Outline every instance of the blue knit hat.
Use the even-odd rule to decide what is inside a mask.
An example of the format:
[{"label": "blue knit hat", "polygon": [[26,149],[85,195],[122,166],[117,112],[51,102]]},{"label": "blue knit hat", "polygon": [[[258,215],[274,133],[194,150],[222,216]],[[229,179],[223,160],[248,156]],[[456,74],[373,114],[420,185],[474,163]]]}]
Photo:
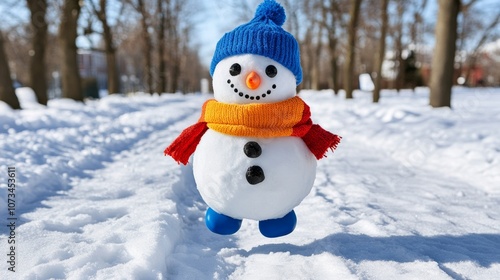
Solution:
[{"label": "blue knit hat", "polygon": [[222,60],[230,56],[242,54],[254,54],[264,56],[272,59],[278,62],[290,70],[295,76],[297,85],[301,83],[302,79],[302,71],[300,61],[299,45],[295,38],[281,27],[286,19],[284,8],[278,3],[273,0],[265,0],[257,8],[254,18],[249,22],[238,27],[224,35],[217,44],[215,52],[211,63],[210,74],[213,75],[216,65]]}]

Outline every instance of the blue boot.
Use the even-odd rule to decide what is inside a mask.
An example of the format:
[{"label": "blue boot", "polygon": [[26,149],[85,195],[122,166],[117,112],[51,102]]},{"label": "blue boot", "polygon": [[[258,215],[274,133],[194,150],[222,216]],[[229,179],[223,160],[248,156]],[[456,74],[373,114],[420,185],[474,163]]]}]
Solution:
[{"label": "blue boot", "polygon": [[297,219],[295,214],[293,210],[281,218],[276,219],[264,220],[259,222],[259,230],[265,237],[272,238],[283,236],[288,234],[292,232],[295,228]]},{"label": "blue boot", "polygon": [[212,208],[208,208],[206,212],[205,222],[207,227],[213,232],[222,235],[228,235],[233,234],[237,232],[241,226],[242,220],[235,219],[225,215],[217,213]]}]

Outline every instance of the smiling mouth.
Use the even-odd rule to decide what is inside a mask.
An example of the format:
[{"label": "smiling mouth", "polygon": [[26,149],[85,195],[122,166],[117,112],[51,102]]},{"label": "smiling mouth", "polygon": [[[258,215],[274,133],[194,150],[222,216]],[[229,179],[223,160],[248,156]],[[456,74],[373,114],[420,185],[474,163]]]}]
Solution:
[{"label": "smiling mouth", "polygon": [[[229,78],[227,81],[227,82],[230,86],[230,87],[234,89],[234,92],[238,94],[241,97],[246,99],[255,100],[259,100],[266,97],[272,93],[272,90],[270,89],[268,90],[264,93],[257,95],[257,96],[246,94],[235,87],[235,86]],[[276,85],[274,83],[272,86],[272,89],[276,89]]]}]

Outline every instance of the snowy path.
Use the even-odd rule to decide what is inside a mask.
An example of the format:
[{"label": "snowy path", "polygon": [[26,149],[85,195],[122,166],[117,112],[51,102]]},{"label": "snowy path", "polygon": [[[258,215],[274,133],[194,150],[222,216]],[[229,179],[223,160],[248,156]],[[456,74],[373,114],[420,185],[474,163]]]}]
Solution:
[{"label": "snowy path", "polygon": [[[184,105],[183,109],[179,109],[179,100],[173,99],[160,106],[121,115],[113,130],[133,131],[131,138],[137,141],[130,146],[124,144],[121,151],[118,147],[103,160],[102,166],[93,168],[83,160],[83,170],[71,179],[71,189],[61,186],[61,190],[54,193],[49,190],[39,191],[42,207],[23,215],[23,224],[18,230],[21,259],[16,277],[8,279],[89,279],[93,277],[100,279],[114,279],[119,274],[131,279],[152,279],[161,278],[165,270],[165,260],[177,241],[180,232],[180,228],[172,186],[178,179],[178,167],[175,163],[165,170],[165,158],[162,153],[166,141],[174,136],[171,128],[193,122],[193,118],[203,100],[197,100],[194,106]],[[104,125],[97,122],[89,124],[97,129]],[[191,119],[183,123],[187,117]]]},{"label": "snowy path", "polygon": [[[444,115],[447,122],[455,122],[454,126],[447,126],[462,147],[467,147],[469,139],[461,135],[460,120],[440,113],[425,121],[419,110],[388,106],[366,108],[364,104],[346,102],[333,105],[331,95],[303,95],[312,108],[314,121],[345,137],[338,150],[319,162],[315,185],[311,193],[296,210],[298,221],[296,230],[288,236],[276,239],[261,237],[256,221],[244,221],[241,230],[233,236],[221,236],[210,233],[205,227],[203,220],[205,206],[195,187],[191,167],[180,166],[162,154],[163,149],[184,128],[196,121],[203,98],[160,100],[156,106],[149,103],[142,109],[131,113],[121,112],[118,121],[103,127],[113,131],[135,131],[109,154],[97,151],[101,161],[94,168],[90,157],[80,162],[81,173],[68,170],[70,186],[52,187],[38,192],[40,201],[31,205],[44,207],[38,208],[25,207],[22,226],[18,228],[20,265],[13,279],[342,279],[495,279],[500,273],[500,198],[496,170],[500,151],[490,126],[467,128],[464,134],[479,132],[482,136],[472,152],[478,170],[460,169],[469,159],[454,164],[444,156],[454,147],[452,142],[435,142],[445,148],[415,148],[405,133],[431,133]],[[434,152],[425,154],[426,158],[407,156],[428,149]],[[104,126],[98,122],[83,129],[86,133]],[[96,150],[110,148],[109,144],[94,143]],[[485,151],[485,167],[475,150]],[[64,165],[53,165],[57,172],[63,171]],[[76,144],[74,152],[85,147]]]}]

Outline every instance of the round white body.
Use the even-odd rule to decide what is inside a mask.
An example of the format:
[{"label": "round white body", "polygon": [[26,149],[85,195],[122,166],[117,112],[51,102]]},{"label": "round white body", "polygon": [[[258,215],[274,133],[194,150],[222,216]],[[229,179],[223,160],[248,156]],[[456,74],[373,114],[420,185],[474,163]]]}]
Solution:
[{"label": "round white body", "polygon": [[[193,163],[194,176],[199,191],[206,204],[217,212],[238,219],[244,219],[263,220],[281,218],[292,210],[308,195],[314,183],[316,170],[316,159],[301,139],[296,137],[258,138],[229,136],[209,129],[203,136],[195,151]],[[246,178],[246,171],[251,166],[260,166],[264,172],[265,178],[261,183],[251,185]],[[250,140],[258,143],[262,149],[261,155],[255,158],[248,157],[244,152],[244,147]]]}]

